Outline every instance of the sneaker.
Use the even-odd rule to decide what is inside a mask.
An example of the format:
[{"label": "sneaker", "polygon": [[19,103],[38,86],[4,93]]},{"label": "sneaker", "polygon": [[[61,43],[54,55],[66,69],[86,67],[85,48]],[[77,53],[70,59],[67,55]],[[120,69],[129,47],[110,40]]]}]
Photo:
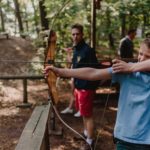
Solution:
[{"label": "sneaker", "polygon": [[66,113],[72,114],[73,113],[73,109],[71,109],[68,107],[60,112],[62,113],[60,114],[68,114]]},{"label": "sneaker", "polygon": [[86,140],[87,136],[86,137],[84,133],[81,133],[82,137],[83,137],[82,139],[80,136],[76,136],[72,138],[76,141],[83,141],[84,139],[83,138],[85,138]]},{"label": "sneaker", "polygon": [[80,150],[94,150],[95,147],[94,142],[94,140],[90,146],[88,143],[86,143],[82,146]]},{"label": "sneaker", "polygon": [[81,115],[79,110],[78,112],[74,114],[74,117],[80,117]]}]

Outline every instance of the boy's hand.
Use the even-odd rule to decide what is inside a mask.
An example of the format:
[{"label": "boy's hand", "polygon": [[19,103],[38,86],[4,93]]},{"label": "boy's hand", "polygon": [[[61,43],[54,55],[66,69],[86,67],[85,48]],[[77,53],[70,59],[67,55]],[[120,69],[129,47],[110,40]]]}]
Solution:
[{"label": "boy's hand", "polygon": [[49,71],[53,71],[51,72],[55,73],[56,76],[60,75],[59,74],[59,68],[57,68],[51,65],[47,66],[43,69],[43,71],[45,78],[47,78],[49,74]]},{"label": "boy's hand", "polygon": [[124,61],[118,59],[114,59],[113,61],[112,59],[113,66],[112,64],[113,72],[116,73],[121,73],[122,72],[127,73],[132,72],[131,69],[132,64],[124,62]]},{"label": "boy's hand", "polygon": [[45,78],[47,78],[50,70],[53,70],[53,66],[46,66],[43,70],[43,71]]}]

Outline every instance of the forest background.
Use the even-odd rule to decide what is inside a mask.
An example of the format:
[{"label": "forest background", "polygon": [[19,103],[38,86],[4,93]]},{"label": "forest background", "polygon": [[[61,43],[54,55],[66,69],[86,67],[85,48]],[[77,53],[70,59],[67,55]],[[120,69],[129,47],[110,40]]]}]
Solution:
[{"label": "forest background", "polygon": [[[147,36],[146,34],[150,33],[150,0],[73,0],[0,0],[0,77],[11,75],[42,75],[44,56],[48,34],[51,29],[55,31],[57,35],[57,43],[56,62],[59,61],[58,65],[65,67],[67,63],[61,63],[66,61],[66,54],[64,48],[73,46],[72,45],[70,30],[71,25],[75,23],[83,23],[85,40],[89,43],[91,43],[91,32],[93,15],[92,13],[93,1],[96,5],[96,14],[95,18],[96,24],[96,28],[94,31],[96,35],[95,47],[97,55],[99,59],[111,59],[118,57],[117,53],[120,39],[126,35],[129,28],[137,28],[137,36],[134,42],[135,48],[134,57],[136,58],[138,51],[140,41]],[[39,105],[46,101],[47,101],[47,85],[42,81],[28,81],[28,95],[29,103],[34,105],[29,109],[18,109],[16,106],[22,102],[22,81],[12,80],[5,81],[1,80],[0,85],[0,149],[13,150],[17,143],[25,125],[30,116],[35,105]],[[107,110],[103,121],[104,128],[102,131],[99,146],[102,150],[105,146],[105,149],[110,150],[114,149],[114,145],[112,141],[112,135],[117,107],[117,99],[113,100],[111,96],[109,103],[111,107]],[[77,142],[71,143],[73,135],[66,128],[64,138],[62,138],[51,137],[52,149],[63,146],[62,150],[69,148]],[[59,109],[61,110],[65,108],[70,97],[70,87],[66,80],[60,82],[60,92],[59,97],[61,101]],[[71,126],[75,127],[78,131],[81,130],[81,121],[76,124],[77,121],[71,116],[63,116],[65,120],[71,122]],[[96,102],[95,112],[102,115],[104,104],[100,102],[99,106]],[[102,128],[100,123],[101,117],[97,115],[95,117],[97,127]],[[102,93],[106,92],[107,93],[109,89],[102,89]],[[9,34],[9,39],[3,36]],[[77,147],[81,147],[79,143]]]},{"label": "forest background", "polygon": [[[83,24],[85,32],[85,39],[89,44],[91,40],[91,20],[92,16],[91,11],[92,7],[92,3],[97,3],[96,16],[96,30],[94,31],[96,35],[96,44],[95,48],[99,58],[112,58],[116,57],[119,43],[120,39],[126,35],[128,29],[135,28],[137,29],[137,37],[135,41],[135,50],[137,50],[140,42],[150,30],[150,1],[148,0],[91,0],[51,0],[0,0],[0,32],[6,32],[10,34],[10,35],[19,36],[32,39],[36,49],[41,49],[37,53],[43,53],[41,47],[44,47],[44,34],[47,34],[46,30],[53,29],[57,34],[57,53],[56,58],[64,62],[66,58],[66,53],[64,53],[64,47],[71,47],[72,45],[71,37],[70,32],[70,26],[75,23],[79,23]],[[41,68],[36,66],[32,67],[38,72]],[[42,61],[43,57],[39,55],[39,58],[34,58]],[[136,58],[136,52],[135,55]]]}]

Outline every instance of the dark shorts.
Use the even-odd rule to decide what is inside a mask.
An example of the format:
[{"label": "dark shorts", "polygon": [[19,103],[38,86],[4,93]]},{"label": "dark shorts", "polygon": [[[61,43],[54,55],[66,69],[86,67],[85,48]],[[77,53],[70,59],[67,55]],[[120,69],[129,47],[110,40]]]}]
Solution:
[{"label": "dark shorts", "polygon": [[93,102],[95,95],[95,90],[81,90],[75,89],[74,92],[75,97],[75,101],[76,109],[80,111],[81,115],[81,116],[90,117],[92,116],[93,112]]},{"label": "dark shorts", "polygon": [[116,146],[116,150],[150,150],[150,145],[142,144],[138,144],[126,142],[119,139],[115,139]]}]

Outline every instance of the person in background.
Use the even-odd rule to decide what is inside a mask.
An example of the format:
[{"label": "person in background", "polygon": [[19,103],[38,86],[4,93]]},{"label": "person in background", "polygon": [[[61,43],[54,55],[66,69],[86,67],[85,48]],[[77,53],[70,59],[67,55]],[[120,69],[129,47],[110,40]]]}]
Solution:
[{"label": "person in background", "polygon": [[121,58],[133,58],[133,56],[134,46],[133,41],[136,35],[136,29],[130,29],[128,32],[127,36],[122,39],[121,39],[119,47],[119,52],[118,52]]},{"label": "person in background", "polygon": [[113,60],[113,64],[112,68],[100,69],[90,68],[68,69],[64,69],[58,68],[51,66],[47,66],[44,71],[46,77],[48,74],[49,69],[59,76],[68,77],[72,77],[81,79],[92,80],[90,81],[110,79],[114,82],[120,83],[120,92],[118,104],[118,108],[116,121],[114,131],[114,137],[116,145],[116,150],[150,150],[150,108],[149,110],[150,102],[150,38],[147,38],[141,43],[139,51],[138,59],[138,63],[127,63],[123,61],[117,59]]},{"label": "person in background", "polygon": [[[93,103],[95,96],[96,89],[98,84],[98,82],[92,81],[83,80],[75,78],[73,80],[74,84],[74,88],[75,102],[76,110],[79,111],[83,119],[83,133],[86,138],[88,145],[89,143],[92,147],[94,144],[94,130],[93,111]],[[96,57],[95,50],[90,47],[85,41],[83,37],[84,35],[83,31],[83,27],[82,25],[77,23],[77,24],[72,25],[71,30],[73,45],[73,51],[72,68],[74,69],[78,68],[91,67],[96,67],[98,66],[98,62]],[[87,145],[85,143],[84,148],[85,150],[87,146]]]},{"label": "person in background", "polygon": [[[73,107],[74,109],[74,100],[75,102],[74,93],[74,84],[73,77],[70,81],[71,91],[71,96],[68,107],[61,111],[61,114],[72,114],[74,111]],[[68,68],[70,68],[70,64],[71,64],[72,60],[72,48],[70,47],[68,48],[64,48],[64,49],[67,53],[67,62],[70,63],[69,66],[68,64]],[[74,115],[74,117],[80,117],[81,116],[80,111],[77,111]]]}]

